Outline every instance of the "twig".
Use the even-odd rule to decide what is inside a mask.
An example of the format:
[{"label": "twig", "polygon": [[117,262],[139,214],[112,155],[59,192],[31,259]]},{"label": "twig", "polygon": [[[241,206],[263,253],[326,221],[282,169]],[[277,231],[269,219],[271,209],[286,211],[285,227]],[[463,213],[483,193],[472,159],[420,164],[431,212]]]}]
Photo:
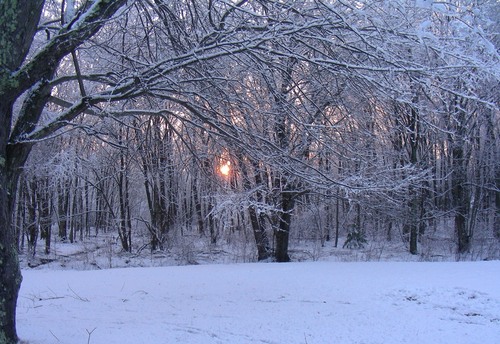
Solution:
[{"label": "twig", "polygon": [[44,301],[49,300],[62,299],[66,297],[63,296],[56,296],[52,297],[48,297],[46,298],[38,297],[38,301]]},{"label": "twig", "polygon": [[49,331],[53,337],[58,341],[56,342],[60,342],[59,338],[50,330]]},{"label": "twig", "polygon": [[80,296],[68,285],[68,287],[70,290],[75,296],[75,298],[81,301],[85,302],[89,302],[89,299],[85,298],[84,298]]},{"label": "twig", "polygon": [[90,344],[90,341],[92,333],[96,330],[97,327],[96,327],[90,331],[87,329],[86,330],[87,334],[88,332],[88,339],[87,344]]}]

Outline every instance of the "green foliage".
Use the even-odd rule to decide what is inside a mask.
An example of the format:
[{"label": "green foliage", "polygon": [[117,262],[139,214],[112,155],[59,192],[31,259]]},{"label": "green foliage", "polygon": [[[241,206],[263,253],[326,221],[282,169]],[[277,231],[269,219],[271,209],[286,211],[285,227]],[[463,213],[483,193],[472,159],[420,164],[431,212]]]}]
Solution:
[{"label": "green foliage", "polygon": [[357,230],[351,231],[353,232],[348,233],[347,238],[343,246],[343,248],[355,249],[359,249],[364,248],[364,245],[368,243],[366,236],[364,232]]}]

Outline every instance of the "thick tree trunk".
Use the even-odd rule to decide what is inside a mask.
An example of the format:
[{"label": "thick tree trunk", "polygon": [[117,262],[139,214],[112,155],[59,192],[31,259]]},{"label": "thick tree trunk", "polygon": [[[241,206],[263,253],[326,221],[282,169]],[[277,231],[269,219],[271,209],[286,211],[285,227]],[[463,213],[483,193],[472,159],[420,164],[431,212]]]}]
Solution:
[{"label": "thick tree trunk", "polygon": [[[16,327],[16,312],[17,300],[22,278],[19,264],[17,243],[15,231],[12,225],[13,207],[14,207],[20,170],[12,167],[10,160],[7,153],[7,145],[9,138],[11,125],[10,120],[12,116],[12,108],[13,102],[5,101],[1,101],[0,104],[0,344],[13,344],[18,342]],[[0,74],[0,84],[6,80]],[[0,97],[4,95],[1,91],[2,85],[0,85]]]},{"label": "thick tree trunk", "polygon": [[11,221],[12,207],[14,203],[15,187],[12,185],[18,181],[9,179],[5,166],[5,161],[2,154],[0,159],[0,302],[0,343],[5,344],[17,343],[16,322],[16,307],[18,294],[22,279],[18,261],[15,232],[11,226]]},{"label": "thick tree trunk", "polygon": [[[20,170],[17,166],[12,164],[7,151],[7,146],[10,130],[10,120],[12,112],[12,103],[6,102],[0,102],[0,344],[13,344],[18,342],[16,327],[16,308],[18,295],[22,279],[18,257],[18,250],[15,230],[12,225],[13,210],[16,199],[18,181],[20,176]],[[15,161],[25,161],[19,158]]]},{"label": "thick tree trunk", "polygon": [[[257,248],[258,262],[270,258],[269,240],[264,227],[262,217],[258,212],[257,205],[251,204],[248,208],[249,218]],[[251,161],[251,165],[254,176],[253,180],[254,180],[257,190],[252,198],[252,202],[258,202],[262,200],[262,194],[259,189],[264,186],[263,180],[259,170],[259,165],[255,161]],[[248,166],[243,163],[243,157],[239,156],[239,162],[241,171],[243,178],[243,184],[244,190],[248,192],[252,190],[251,178],[247,170]]]},{"label": "thick tree trunk", "polygon": [[13,105],[21,92],[16,89],[19,85],[11,79],[11,73],[18,68],[28,53],[36,28],[44,1],[1,1],[0,6],[0,66],[0,131],[0,343],[5,344],[17,343],[18,339],[16,329],[16,311],[17,299],[22,279],[18,261],[15,231],[11,224],[17,184],[19,176],[19,171],[11,160],[22,162],[25,158],[24,154],[8,157],[7,146],[10,138],[12,122]]},{"label": "thick tree trunk", "polygon": [[268,248],[269,244],[267,236],[264,228],[263,227],[256,210],[256,206],[251,206],[248,208],[249,216],[256,243],[258,256],[258,260],[261,261],[269,258],[269,252]]},{"label": "thick tree trunk", "polygon": [[292,215],[291,213],[293,210],[295,202],[292,193],[282,193],[282,209],[280,213],[279,227],[276,231],[276,240],[275,257],[277,262],[289,262],[290,258],[288,253],[289,235]]},{"label": "thick tree trunk", "polygon": [[279,228],[275,233],[276,239],[275,258],[277,262],[289,262],[290,258],[288,252],[289,234],[289,230]]}]

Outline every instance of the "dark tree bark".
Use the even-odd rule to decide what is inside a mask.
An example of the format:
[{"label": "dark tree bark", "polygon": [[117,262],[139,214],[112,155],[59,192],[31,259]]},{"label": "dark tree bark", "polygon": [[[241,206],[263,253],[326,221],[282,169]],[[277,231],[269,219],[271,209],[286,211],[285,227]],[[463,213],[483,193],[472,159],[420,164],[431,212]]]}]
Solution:
[{"label": "dark tree bark", "polygon": [[[262,200],[262,193],[259,189],[265,186],[260,172],[258,168],[258,164],[254,162],[250,162],[254,175],[254,180],[257,191],[256,191],[254,196],[251,197],[251,203],[248,208],[249,217],[250,223],[256,244],[257,248],[258,260],[261,261],[270,258],[269,241],[263,223],[264,222],[258,212],[258,207],[252,202],[258,202]],[[247,170],[249,167],[244,165],[242,157],[239,157],[239,163],[243,178],[243,189],[248,192],[252,189],[252,185],[249,174]]]},{"label": "dark tree bark", "polygon": [[470,237],[466,227],[467,214],[466,191],[464,186],[466,181],[464,167],[463,154],[464,156],[463,148],[460,144],[456,144],[452,151],[453,161],[452,184],[452,195],[455,208],[455,215],[454,219],[455,229],[458,241],[458,253],[465,253],[469,251],[470,247]]},{"label": "dark tree bark", "polygon": [[[409,211],[410,211],[408,224],[409,228],[410,239],[409,241],[410,245],[409,250],[411,254],[416,255],[418,252],[418,231],[419,225],[418,221],[419,217],[418,215],[420,202],[419,199],[419,193],[415,186],[411,185],[409,191]],[[417,109],[411,107],[408,120],[409,120],[409,133],[410,163],[415,166],[418,164],[418,148],[420,140],[420,128]]]},{"label": "dark tree bark", "polygon": [[465,140],[466,130],[466,114],[464,109],[466,109],[466,101],[455,98],[455,118],[456,126],[454,135],[450,135],[452,162],[452,188],[451,193],[455,212],[454,221],[457,238],[458,248],[458,253],[465,253],[469,252],[471,239],[467,224],[468,214],[469,197],[466,186],[467,180],[467,164],[468,158],[466,150],[466,144]]},{"label": "dark tree bark", "polygon": [[[283,173],[279,172],[274,179],[274,189],[278,191],[279,210],[277,214],[279,218],[279,226],[275,230],[276,243],[275,256],[277,262],[289,262],[290,258],[288,253],[289,235],[292,217],[292,213],[295,204],[294,193],[294,188],[295,184],[287,173]],[[294,59],[290,58],[285,61],[286,68],[280,71],[281,75],[280,86],[273,90],[275,105],[277,113],[274,128],[274,133],[279,148],[284,152],[290,149],[290,125],[287,110],[290,106],[288,97],[294,81],[292,76],[294,67],[298,61]]]},{"label": "dark tree bark", "polygon": [[30,48],[40,16],[44,1],[25,0],[21,1],[4,1],[0,3],[0,129],[0,343],[12,344],[18,341],[16,329],[16,308],[18,294],[22,279],[18,261],[15,232],[11,225],[17,185],[20,173],[18,169],[19,165],[8,154],[8,145],[13,114],[13,105],[19,95],[18,84],[11,76],[24,60]]},{"label": "dark tree bark", "polygon": [[[131,252],[132,249],[131,244],[131,223],[130,212],[129,189],[129,176],[128,157],[124,148],[119,151],[119,164],[120,168],[118,172],[117,182],[119,201],[119,225],[118,232],[122,248],[125,252]],[[119,135],[120,145],[124,145],[126,140],[128,142],[128,130],[125,135],[125,141],[124,139],[124,135],[120,127]]]},{"label": "dark tree bark", "polygon": [[[12,192],[14,192],[17,179],[10,177],[11,173],[6,168],[4,161],[0,166],[0,222],[2,227],[0,231],[0,333],[0,343],[17,343],[16,320],[15,322],[17,298],[22,279],[18,261],[15,232],[11,225],[13,202]],[[6,126],[0,125],[3,131]]]},{"label": "dark tree bark", "polygon": [[198,178],[200,177],[195,174],[196,176],[192,182],[192,187],[193,201],[195,205],[195,210],[198,228],[198,232],[200,235],[204,235],[205,231],[203,212],[202,205],[200,198],[198,187]]},{"label": "dark tree bark", "polygon": [[26,204],[27,209],[26,216],[26,232],[28,243],[28,253],[30,258],[33,258],[36,254],[36,248],[38,236],[38,230],[36,214],[37,212],[37,206],[36,191],[37,193],[36,183],[27,181],[25,186],[23,189],[24,193],[24,197]]},{"label": "dark tree bark", "polygon": [[48,177],[44,177],[38,181],[39,185],[38,186],[37,200],[39,215],[40,239],[45,240],[45,254],[50,254],[51,232],[51,207],[49,185],[49,181]]},{"label": "dark tree bark", "polygon": [[[419,98],[415,95],[413,98],[413,104],[397,104],[395,109],[398,114],[398,132],[393,142],[394,148],[398,150],[406,149],[407,158],[402,160],[401,164],[408,162],[415,167],[421,165],[420,149],[422,139],[420,118],[420,114],[416,104]],[[406,214],[403,224],[403,232],[408,239],[409,243],[409,252],[414,255],[418,254],[418,244],[419,230],[422,226],[421,219],[421,214],[423,213],[422,192],[421,187],[412,183],[408,188],[406,210]]]},{"label": "dark tree bark", "polygon": [[58,204],[57,203],[58,212],[57,216],[58,220],[58,235],[60,240],[66,241],[68,237],[67,230],[68,226],[69,208],[69,190],[68,186],[70,181],[60,181],[57,186]]},{"label": "dark tree bark", "polygon": [[293,193],[289,192],[283,192],[281,195],[281,210],[279,213],[279,227],[276,231],[276,240],[275,257],[277,262],[289,262],[290,258],[288,252],[288,248],[290,228],[292,216],[292,212],[294,208],[295,202]]}]

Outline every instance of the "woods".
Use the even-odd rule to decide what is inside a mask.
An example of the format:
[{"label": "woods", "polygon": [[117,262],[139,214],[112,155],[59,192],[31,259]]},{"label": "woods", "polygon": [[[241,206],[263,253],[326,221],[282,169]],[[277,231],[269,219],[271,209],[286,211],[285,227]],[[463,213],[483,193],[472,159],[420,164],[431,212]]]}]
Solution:
[{"label": "woods", "polygon": [[0,2],[0,224],[0,343],[16,343],[15,308],[21,277],[17,253],[33,257],[51,252],[51,242],[73,241],[113,232],[124,252],[163,251],[175,244],[175,238],[191,235],[207,238],[207,247],[242,235],[253,239],[255,260],[290,261],[289,240],[295,233],[322,244],[333,239],[335,246],[358,247],[371,238],[404,242],[411,255],[419,254],[422,240],[431,236],[446,238],[452,251],[466,255],[476,246],[500,241],[500,193],[498,7],[497,1],[459,1],[444,4],[419,1],[248,1],[77,0],[7,1]]}]

